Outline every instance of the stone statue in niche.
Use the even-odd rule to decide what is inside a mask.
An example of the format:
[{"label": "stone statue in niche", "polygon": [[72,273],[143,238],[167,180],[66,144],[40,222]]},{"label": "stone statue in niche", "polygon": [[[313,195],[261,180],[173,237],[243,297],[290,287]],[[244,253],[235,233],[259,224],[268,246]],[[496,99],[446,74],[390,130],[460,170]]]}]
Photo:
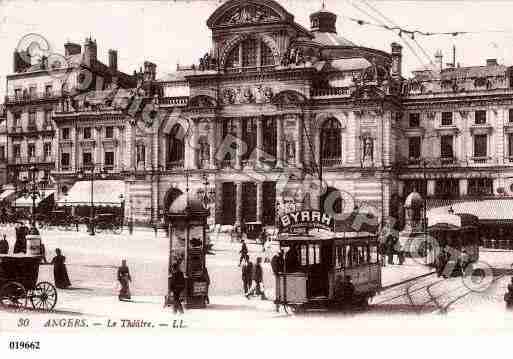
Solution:
[{"label": "stone statue in niche", "polygon": [[243,90],[242,104],[243,103],[251,103],[255,102],[255,101],[251,88],[248,87]]},{"label": "stone statue in niche", "polygon": [[228,88],[223,90],[223,103],[226,104],[233,104],[235,101],[235,94],[233,90],[233,89]]},{"label": "stone statue in niche", "polygon": [[363,160],[364,164],[372,164],[373,160],[373,139],[369,136],[367,136],[363,138]]},{"label": "stone statue in niche", "polygon": [[295,143],[293,139],[290,139],[286,140],[286,147],[285,145],[286,158],[288,162],[293,162],[295,158]]}]

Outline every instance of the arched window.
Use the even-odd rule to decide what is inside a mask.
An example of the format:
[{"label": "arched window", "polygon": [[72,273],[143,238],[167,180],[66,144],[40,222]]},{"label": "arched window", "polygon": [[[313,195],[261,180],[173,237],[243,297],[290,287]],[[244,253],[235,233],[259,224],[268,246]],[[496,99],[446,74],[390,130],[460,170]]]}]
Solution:
[{"label": "arched window", "polygon": [[330,118],[323,123],[321,130],[321,157],[323,161],[326,165],[333,165],[338,164],[342,157],[341,128],[340,124],[338,120],[334,118]]},{"label": "arched window", "polygon": [[261,39],[249,38],[242,41],[232,49],[227,58],[225,67],[227,71],[235,72],[256,71],[268,69],[275,65],[274,57],[271,50]]},{"label": "arched window", "polygon": [[182,168],[184,165],[185,151],[185,147],[184,142],[185,132],[180,124],[175,124],[167,137],[167,157],[166,166],[168,169],[177,168]]}]

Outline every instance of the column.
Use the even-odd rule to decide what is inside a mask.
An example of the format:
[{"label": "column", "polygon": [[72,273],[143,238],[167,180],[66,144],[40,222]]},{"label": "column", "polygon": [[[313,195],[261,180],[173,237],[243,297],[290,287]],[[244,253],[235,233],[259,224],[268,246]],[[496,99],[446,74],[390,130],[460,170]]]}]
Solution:
[{"label": "column", "polygon": [[214,208],[215,214],[215,222],[220,224],[222,221],[222,203],[223,199],[222,194],[222,188],[223,186],[222,182],[216,182],[215,185],[215,210]]},{"label": "column", "polygon": [[129,157],[130,169],[133,173],[134,172],[136,168],[136,162],[135,145],[136,123],[135,122],[131,123],[130,123],[129,127],[130,131],[129,144],[128,149],[129,147]]},{"label": "column", "polygon": [[124,150],[126,147],[124,133],[123,133],[124,128],[122,126],[118,126],[114,128],[117,129],[117,135],[116,139],[117,141],[115,159],[116,167],[117,171],[121,171],[124,170],[123,159]]},{"label": "column", "polygon": [[[308,112],[304,118],[304,128],[306,129],[305,136],[304,136],[306,141],[305,145],[304,156],[304,161],[307,167],[311,169],[312,159],[312,150],[313,150],[310,144],[311,144],[312,139],[311,130],[311,114],[309,113]],[[343,151],[342,154],[344,155]]]},{"label": "column", "polygon": [[258,167],[260,166],[260,160],[262,156],[263,148],[263,133],[262,126],[263,116],[260,116],[256,118],[257,130],[257,136],[256,153],[256,157],[255,166]]},{"label": "column", "polygon": [[55,132],[55,139],[51,145],[52,145],[52,156],[54,156],[55,164],[55,168],[58,172],[59,171],[61,170],[60,161],[60,155],[61,151],[60,142],[60,128],[56,128],[54,134]]},{"label": "column", "polygon": [[158,170],[159,162],[159,156],[158,152],[159,148],[159,142],[158,129],[153,130],[152,139],[152,156],[151,167],[155,169],[156,170]]},{"label": "column", "polygon": [[301,116],[300,115],[296,115],[296,132],[297,136],[296,143],[296,154],[295,152],[296,166],[298,168],[302,168],[302,164],[303,136],[303,131],[302,126],[303,120]]},{"label": "column", "polygon": [[210,120],[209,133],[210,145],[209,160],[210,164],[209,164],[211,169],[215,169],[217,168],[216,164],[215,157],[217,150],[217,142],[218,138],[217,133],[217,122],[215,118],[211,118]]},{"label": "column", "polygon": [[236,182],[236,217],[235,221],[237,225],[241,225],[242,213],[242,183],[240,182]]},{"label": "column", "polygon": [[93,163],[96,164],[101,164],[103,168],[104,162],[102,159],[102,148],[103,148],[101,140],[101,127],[99,126],[94,126],[92,130],[94,129],[95,133],[96,144],[95,153],[95,158],[93,159]]},{"label": "column", "polygon": [[283,116],[276,116],[277,135],[276,142],[276,161],[277,159],[276,166],[278,168],[282,168],[283,166]]},{"label": "column", "polygon": [[434,196],[435,192],[435,180],[431,179],[430,179],[428,180],[427,181],[427,196]]},{"label": "column", "polygon": [[256,221],[262,221],[263,198],[263,183],[261,182],[257,182],[256,185],[257,189],[256,194]]},{"label": "column", "polygon": [[78,144],[77,146],[78,136],[78,129],[75,127],[70,129],[72,142],[71,147],[70,160],[71,170],[74,171],[78,170],[79,166],[79,162],[77,156],[77,150]]},{"label": "column", "polygon": [[242,125],[241,120],[242,119],[238,118],[236,124],[236,134],[235,136],[237,140],[236,161],[235,165],[235,169],[241,170],[242,150],[241,146],[242,140]]},{"label": "column", "polygon": [[191,169],[197,169],[198,167],[198,119],[192,119],[192,128],[191,143],[189,144],[190,160],[191,161],[189,165]]},{"label": "column", "polygon": [[463,179],[459,179],[459,195],[462,197],[467,196],[468,192],[468,179],[464,178]]},{"label": "column", "polygon": [[398,181],[398,195],[402,197],[403,195],[404,197],[404,187],[405,189],[404,181]]}]

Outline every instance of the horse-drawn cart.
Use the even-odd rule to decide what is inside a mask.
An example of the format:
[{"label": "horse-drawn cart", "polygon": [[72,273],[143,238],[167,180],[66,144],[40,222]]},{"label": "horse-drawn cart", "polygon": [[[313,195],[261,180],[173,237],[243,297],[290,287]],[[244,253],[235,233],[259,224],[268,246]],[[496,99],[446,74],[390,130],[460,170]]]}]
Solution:
[{"label": "horse-drawn cart", "polygon": [[0,258],[0,306],[4,308],[25,308],[29,305],[38,310],[45,310],[49,311],[53,309],[57,302],[57,292],[53,284],[46,282],[38,282],[39,268],[41,258],[37,256],[13,255],[2,255]]}]

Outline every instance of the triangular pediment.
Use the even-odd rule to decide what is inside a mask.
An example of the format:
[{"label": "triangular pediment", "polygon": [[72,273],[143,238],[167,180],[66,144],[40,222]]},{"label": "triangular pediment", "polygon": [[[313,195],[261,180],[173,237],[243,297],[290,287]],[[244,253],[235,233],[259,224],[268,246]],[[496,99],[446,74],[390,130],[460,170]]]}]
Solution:
[{"label": "triangular pediment", "polygon": [[293,22],[293,15],[287,12],[283,7],[273,0],[233,0],[225,3],[216,10],[207,21],[209,28],[225,27],[260,24],[283,22]]}]

